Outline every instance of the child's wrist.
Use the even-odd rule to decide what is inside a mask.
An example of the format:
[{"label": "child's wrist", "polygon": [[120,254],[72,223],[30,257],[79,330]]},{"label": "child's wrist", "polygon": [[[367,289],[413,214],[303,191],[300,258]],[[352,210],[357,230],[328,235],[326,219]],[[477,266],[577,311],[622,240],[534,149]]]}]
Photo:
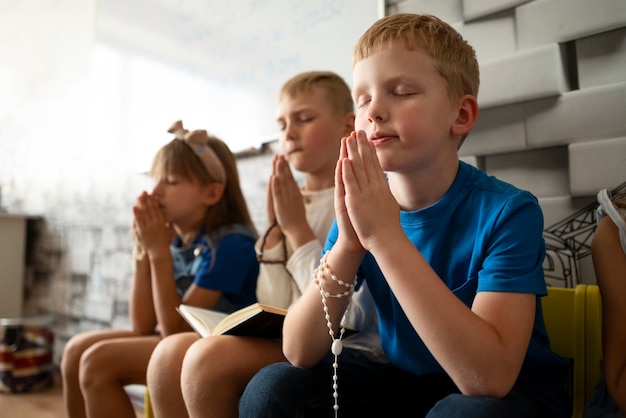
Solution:
[{"label": "child's wrist", "polygon": [[332,252],[340,256],[344,260],[348,260],[355,259],[361,261],[367,251],[359,244],[355,245],[351,243],[346,242],[340,238],[339,238],[332,248]]},{"label": "child's wrist", "polygon": [[163,259],[171,259],[172,256],[169,247],[165,249],[157,248],[146,250],[146,254],[148,258],[152,261],[157,261]]}]

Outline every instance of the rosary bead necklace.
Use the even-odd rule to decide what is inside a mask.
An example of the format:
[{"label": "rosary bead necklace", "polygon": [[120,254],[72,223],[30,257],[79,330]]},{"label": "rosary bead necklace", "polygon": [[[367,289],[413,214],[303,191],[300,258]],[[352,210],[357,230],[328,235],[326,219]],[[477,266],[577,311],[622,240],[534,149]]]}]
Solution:
[{"label": "rosary bead necklace", "polygon": [[[332,342],[331,345],[331,351],[334,356],[332,385],[334,402],[333,406],[335,418],[338,417],[339,404],[338,403],[338,377],[337,373],[338,365],[338,357],[341,353],[343,349],[343,344],[342,339],[345,332],[345,319],[351,303],[351,297],[354,291],[355,284],[344,282],[336,277],[327,265],[328,252],[327,251],[321,259],[318,267],[313,274],[313,279],[316,288],[320,293],[326,322]],[[337,338],[334,331],[327,305],[327,297],[341,298],[348,297],[348,304],[340,322],[340,327]],[[324,290],[322,282],[326,275],[333,281],[346,288],[344,292],[332,294]]]}]

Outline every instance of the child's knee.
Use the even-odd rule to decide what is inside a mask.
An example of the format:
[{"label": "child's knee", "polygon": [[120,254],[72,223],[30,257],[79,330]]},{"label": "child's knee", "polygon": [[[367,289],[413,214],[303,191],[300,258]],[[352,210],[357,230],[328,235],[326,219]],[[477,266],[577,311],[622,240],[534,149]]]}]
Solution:
[{"label": "child's knee", "polygon": [[61,358],[60,366],[62,375],[67,376],[78,372],[81,357],[83,353],[89,346],[85,344],[84,340],[80,334],[71,338],[65,345]]}]

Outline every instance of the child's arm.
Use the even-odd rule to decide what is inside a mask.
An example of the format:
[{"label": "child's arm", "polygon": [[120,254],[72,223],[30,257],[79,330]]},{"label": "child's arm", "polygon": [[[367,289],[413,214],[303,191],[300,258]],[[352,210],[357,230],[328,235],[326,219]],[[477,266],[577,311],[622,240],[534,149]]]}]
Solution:
[{"label": "child's arm", "polygon": [[131,284],[131,289],[129,301],[129,315],[132,327],[135,332],[142,335],[153,334],[157,323],[156,315],[152,301],[152,294],[150,272],[150,264],[147,256],[144,255],[139,259],[134,260],[133,280]]},{"label": "child's arm", "polygon": [[372,144],[367,141],[363,132],[356,139],[353,135],[346,144],[349,160],[344,165],[345,202],[349,219],[363,247],[372,253],[409,320],[435,358],[465,395],[503,397],[510,391],[519,374],[531,336],[535,313],[536,296],[532,294],[481,292],[476,295],[471,310],[451,292],[405,235],[399,222],[399,209],[387,185]]},{"label": "child's arm", "polygon": [[[283,328],[283,351],[286,357],[292,364],[304,367],[311,367],[316,364],[329,352],[332,340],[329,333],[319,291],[312,282],[301,297],[289,310]],[[348,283],[353,283],[358,267],[362,260],[365,253],[350,225],[345,207],[342,177],[342,161],[347,155],[343,141],[335,174],[335,210],[337,223],[339,231],[337,241],[328,255],[327,263],[335,276]],[[336,298],[328,297],[327,304],[334,333],[340,329],[340,320],[347,306],[348,298]],[[332,294],[342,293],[346,289],[326,277],[323,281],[324,290]]]},{"label": "child's arm", "polygon": [[[144,286],[133,293],[135,312],[141,309],[143,318],[148,317],[148,309],[153,311],[162,335],[167,335],[187,329],[182,319],[175,309],[180,304],[180,300],[174,279],[173,263],[170,248],[174,233],[172,227],[167,224],[158,203],[150,196],[145,193],[140,196],[139,203],[134,209],[138,233],[149,264],[150,286]],[[149,299],[146,295],[151,295]],[[145,326],[150,324],[141,324]]]},{"label": "child's arm", "polygon": [[302,195],[298,185],[293,176],[290,168],[286,160],[283,156],[276,156],[273,163],[273,173],[270,179],[270,185],[271,195],[267,197],[271,198],[273,211],[277,224],[294,251],[316,238],[306,218],[306,214]]},{"label": "child's arm", "polygon": [[321,245],[314,233],[307,218],[303,197],[284,157],[275,155],[272,165],[272,172],[269,178],[266,193],[266,208],[268,229],[264,236],[257,241],[255,248],[260,257],[261,264],[257,287],[257,296],[260,300],[269,302],[278,306],[287,307],[301,295],[307,287],[313,270],[310,266],[316,262],[321,249]]},{"label": "child's arm", "polygon": [[612,397],[616,402],[622,414],[626,416],[626,334],[624,326],[624,318],[626,318],[626,256],[621,247],[617,227],[610,217],[604,217],[599,223],[591,244],[594,267],[598,284],[600,288],[602,300],[602,323],[604,370],[607,387]]},{"label": "child's arm", "polygon": [[137,203],[133,208],[133,214],[132,233],[136,248],[134,252],[134,261],[133,280],[131,284],[131,289],[129,301],[129,315],[132,327],[135,332],[142,335],[146,335],[154,333],[157,322],[152,296],[150,266],[149,260],[141,243],[141,233],[139,223],[137,216],[141,216],[141,212],[142,202],[147,193],[143,192],[137,199]]}]

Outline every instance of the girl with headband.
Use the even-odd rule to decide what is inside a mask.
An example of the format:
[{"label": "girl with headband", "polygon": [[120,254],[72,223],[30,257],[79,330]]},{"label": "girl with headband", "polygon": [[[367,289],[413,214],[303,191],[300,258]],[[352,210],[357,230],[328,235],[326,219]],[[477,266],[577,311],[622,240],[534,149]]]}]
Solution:
[{"label": "girl with headband", "polygon": [[257,236],[240,185],[235,159],[226,144],[203,130],[187,131],[179,120],[169,129],[176,137],[159,150],[154,158],[150,173],[156,182],[152,193],[141,192],[133,209],[132,237],[135,243],[134,260],[134,275],[129,304],[132,330],[101,330],[84,332],[70,339],[64,349],[61,366],[65,403],[69,417],[135,417],[134,409],[123,387],[129,384],[145,384],[148,361],[158,342],[167,335],[192,330],[175,309],[181,303],[229,313],[256,302],[255,290],[259,267],[254,246]]}]

